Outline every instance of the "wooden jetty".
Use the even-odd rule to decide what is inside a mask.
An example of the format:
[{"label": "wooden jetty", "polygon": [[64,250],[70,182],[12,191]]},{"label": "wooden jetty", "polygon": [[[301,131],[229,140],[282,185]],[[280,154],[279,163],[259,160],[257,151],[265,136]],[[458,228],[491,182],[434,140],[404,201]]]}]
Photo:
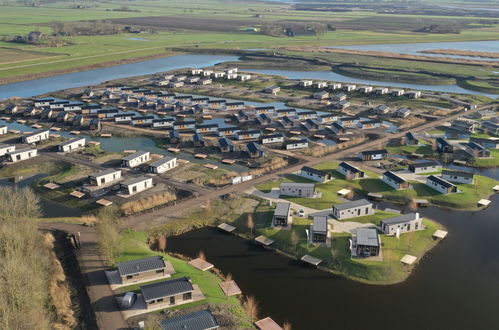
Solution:
[{"label": "wooden jetty", "polygon": [[322,260],[309,255],[305,255],[300,259],[303,261],[312,265],[317,266],[322,262]]},{"label": "wooden jetty", "polygon": [[263,245],[268,246],[274,243],[274,241],[262,235],[261,235],[257,237],[256,236],[255,241]]},{"label": "wooden jetty", "polygon": [[217,226],[217,227],[222,230],[230,233],[234,231],[237,228],[231,225],[226,223],[223,223]]}]

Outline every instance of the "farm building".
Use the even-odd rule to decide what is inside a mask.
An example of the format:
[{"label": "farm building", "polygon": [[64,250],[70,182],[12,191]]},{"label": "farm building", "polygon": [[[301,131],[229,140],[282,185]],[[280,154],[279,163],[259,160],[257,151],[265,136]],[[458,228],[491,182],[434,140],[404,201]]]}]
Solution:
[{"label": "farm building", "polygon": [[137,259],[119,263],[117,265],[118,272],[121,279],[122,284],[130,284],[147,280],[150,281],[164,277],[167,273],[167,268],[162,256],[155,256],[146,258]]},{"label": "farm building", "polygon": [[97,173],[92,174],[88,176],[89,181],[91,185],[98,186],[106,186],[112,183],[118,182],[122,177],[121,174],[121,170],[109,169],[108,170],[104,170]]},{"label": "farm building", "polygon": [[246,145],[248,153],[251,159],[252,158],[258,158],[263,157],[265,156],[265,152],[261,146],[257,143],[253,142],[250,142]]},{"label": "farm building", "polygon": [[207,309],[191,313],[162,320],[159,325],[162,330],[179,330],[183,329],[196,330],[211,330],[218,329],[219,325],[216,319],[210,311]]},{"label": "farm building", "polygon": [[261,143],[264,144],[280,143],[284,142],[284,135],[281,133],[277,133],[273,134],[267,135],[262,135],[261,138]]},{"label": "farm building", "polygon": [[330,232],[328,229],[328,220],[327,216],[314,216],[313,218],[313,222],[310,226],[310,239],[311,243],[322,244],[326,244],[328,239],[329,237],[330,239]]},{"label": "farm building", "polygon": [[373,228],[357,228],[355,238],[355,254],[359,257],[371,257],[380,255],[381,245],[381,239],[377,232],[377,230]]},{"label": "farm building", "polygon": [[225,137],[221,138],[218,141],[220,152],[224,153],[231,152],[235,152],[236,150],[236,148],[233,142],[229,139]]},{"label": "farm building", "polygon": [[293,140],[291,139],[292,140],[287,140],[284,144],[284,148],[287,150],[292,150],[297,149],[308,148],[308,140],[304,139]]},{"label": "farm building", "polygon": [[387,235],[397,235],[397,230],[399,234],[420,230],[423,229],[422,220],[419,213],[407,213],[407,214],[385,219],[381,221],[381,228],[383,232]]},{"label": "farm building", "polygon": [[122,166],[126,167],[133,168],[149,161],[150,159],[150,152],[148,151],[138,151],[122,159]]},{"label": "farm building", "polygon": [[442,166],[438,163],[434,161],[424,161],[426,162],[422,162],[411,164],[408,167],[409,171],[410,171],[416,174],[428,173],[437,172],[442,169]]},{"label": "farm building", "polygon": [[382,181],[384,182],[393,188],[397,190],[402,189],[406,189],[410,188],[410,184],[408,181],[391,171],[387,171],[383,173]]},{"label": "farm building", "polygon": [[347,180],[353,180],[360,179],[365,177],[365,172],[360,170],[360,169],[346,162],[341,162],[338,166],[338,172],[344,175]]},{"label": "farm building", "polygon": [[129,195],[133,195],[141,192],[151,188],[153,187],[153,179],[149,177],[141,176],[140,176],[123,181],[120,185],[121,191]]},{"label": "farm building", "polygon": [[359,159],[362,161],[378,160],[382,160],[387,158],[388,154],[387,150],[383,149],[379,150],[373,150],[363,151],[359,153]]},{"label": "farm building", "polygon": [[300,175],[301,176],[308,179],[319,182],[324,183],[329,181],[332,180],[332,176],[328,173],[324,171],[313,168],[306,166],[305,166],[301,168]]},{"label": "farm building", "polygon": [[141,292],[147,308],[159,306],[171,307],[184,302],[192,301],[194,288],[193,288],[190,277],[182,277],[166,281],[150,284],[140,287]]},{"label": "farm building", "polygon": [[469,172],[461,171],[447,170],[443,170],[442,173],[442,179],[446,180],[446,181],[459,183],[464,184],[473,184],[474,182],[474,174]]},{"label": "farm building", "polygon": [[300,183],[284,182],[280,184],[280,195],[289,196],[302,197],[311,198],[315,196],[316,192],[316,185],[312,183]]},{"label": "farm building", "polygon": [[26,144],[30,144],[42,141],[49,139],[50,132],[48,131],[50,130],[42,130],[37,132],[36,132],[22,136],[22,142]]},{"label": "farm building", "polygon": [[71,139],[62,143],[58,145],[58,151],[61,152],[69,152],[80,149],[85,147],[86,141],[87,140],[83,137],[79,137],[77,138]]},{"label": "farm building", "polygon": [[8,161],[12,162],[16,162],[25,160],[36,157],[37,155],[37,149],[29,148],[25,148],[23,149],[16,150],[14,151],[8,152],[5,154]]},{"label": "farm building", "polygon": [[16,148],[15,145],[0,144],[0,156],[4,156],[8,153],[15,151]]},{"label": "farm building", "polygon": [[372,203],[365,199],[361,199],[353,201],[335,205],[332,208],[332,214],[335,218],[340,220],[344,219],[353,218],[357,217],[370,215],[374,214],[373,205]]},{"label": "farm building", "polygon": [[177,157],[172,157],[166,156],[156,161],[149,164],[149,168],[148,168],[150,172],[160,174],[172,169],[177,166]]},{"label": "farm building", "polygon": [[486,148],[480,144],[472,141],[465,144],[465,149],[468,154],[475,158],[490,157],[490,151]]},{"label": "farm building", "polygon": [[426,185],[431,188],[443,194],[454,193],[458,192],[457,186],[449,182],[448,181],[434,175],[431,175],[427,177],[426,181]]},{"label": "farm building", "polygon": [[287,202],[278,202],[274,211],[274,214],[272,220],[272,224],[274,227],[279,226],[287,226],[289,222],[291,219],[291,203]]}]

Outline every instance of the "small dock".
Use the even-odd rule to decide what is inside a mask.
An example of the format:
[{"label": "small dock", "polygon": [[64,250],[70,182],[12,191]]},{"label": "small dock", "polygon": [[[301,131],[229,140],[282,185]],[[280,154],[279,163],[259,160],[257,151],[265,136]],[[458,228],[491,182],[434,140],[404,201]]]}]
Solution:
[{"label": "small dock", "polygon": [[180,150],[179,148],[175,148],[171,147],[166,150],[173,153],[177,153],[181,151]]},{"label": "small dock", "polygon": [[421,207],[428,206],[429,204],[428,200],[424,199],[416,199],[415,202],[417,205],[417,206]]},{"label": "small dock", "polygon": [[204,167],[212,170],[218,169],[218,166],[216,165],[210,164],[207,164],[203,165]]},{"label": "small dock", "polygon": [[304,262],[308,263],[312,265],[317,266],[322,262],[322,260],[309,255],[305,255],[300,259]]},{"label": "small dock", "polygon": [[327,137],[323,134],[314,134],[313,137],[319,139],[324,139]]},{"label": "small dock", "polygon": [[272,127],[266,127],[265,130],[271,132],[275,132],[276,130],[276,128]]},{"label": "small dock", "polygon": [[122,151],[124,152],[122,153],[131,154],[132,154],[136,152],[136,150],[126,149]]},{"label": "small dock", "polygon": [[390,208],[385,208],[384,211],[387,212],[396,213],[401,214],[401,211],[399,210],[394,209]]},{"label": "small dock", "polygon": [[85,196],[85,193],[83,193],[79,191],[74,191],[70,193],[70,196],[74,197],[79,199]]},{"label": "small dock", "polygon": [[351,190],[347,189],[342,189],[338,191],[337,192],[338,195],[343,197],[348,194],[351,193]]},{"label": "small dock", "polygon": [[256,236],[255,241],[265,246],[269,246],[274,243],[274,241],[262,235],[261,235],[257,237]]},{"label": "small dock", "polygon": [[69,134],[75,135],[79,135],[82,133],[80,131],[74,130],[69,132],[71,133]]},{"label": "small dock", "polygon": [[58,132],[62,130],[60,127],[51,127],[50,130],[52,131],[54,131]]},{"label": "small dock", "polygon": [[283,328],[278,325],[274,320],[269,317],[267,317],[265,318],[260,320],[256,322],[255,321],[255,325],[258,329],[263,330],[283,330]]},{"label": "small dock", "polygon": [[58,184],[52,183],[48,183],[44,185],[44,187],[50,190],[54,190],[60,187]]},{"label": "small dock", "polygon": [[233,280],[228,281],[219,283],[219,285],[226,296],[230,296],[239,295],[243,292],[241,290]]},{"label": "small dock", "polygon": [[477,204],[478,204],[479,207],[488,207],[490,205],[491,201],[486,199],[482,199],[480,200],[479,200]]},{"label": "small dock", "polygon": [[100,135],[100,137],[105,138],[111,138],[112,136],[112,134],[110,133],[104,133]]},{"label": "small dock", "polygon": [[223,159],[221,162],[225,164],[232,165],[236,163],[236,160],[230,159]]},{"label": "small dock", "polygon": [[454,159],[453,164],[460,166],[466,166],[467,162],[466,164],[466,161],[459,160],[455,160]]},{"label": "small dock", "polygon": [[409,155],[411,158],[423,158],[424,156],[423,154],[413,153]]},{"label": "small dock", "polygon": [[233,231],[237,228],[233,226],[226,223],[223,223],[217,226],[220,229],[229,233],[233,232]]},{"label": "small dock", "polygon": [[298,135],[302,134],[300,131],[292,130],[288,132],[293,135]]},{"label": "small dock", "polygon": [[417,259],[417,257],[410,255],[406,254],[400,261],[401,261],[401,263],[408,265],[412,265]]},{"label": "small dock", "polygon": [[193,156],[198,159],[205,159],[209,156],[208,155],[200,153],[196,154]]},{"label": "small dock", "polygon": [[39,129],[43,127],[43,126],[39,124],[35,124],[30,126],[33,128],[38,129]]},{"label": "small dock", "polygon": [[446,231],[440,230],[436,230],[433,234],[432,236],[435,238],[439,239],[443,239],[447,236],[448,232]]},{"label": "small dock", "polygon": [[7,131],[10,133],[13,134],[18,134],[21,132],[18,130],[12,129]]},{"label": "small dock", "polygon": [[499,185],[497,185],[493,187],[493,191],[496,193],[498,193],[499,191]]},{"label": "small dock", "polygon": [[367,197],[375,200],[378,200],[383,198],[383,195],[379,193],[368,193]]},{"label": "small dock", "polygon": [[97,204],[102,206],[106,207],[112,204],[113,204],[113,202],[105,199],[100,199],[96,201]]},{"label": "small dock", "polygon": [[214,267],[214,265],[200,258],[198,258],[189,262],[190,265],[197,269],[202,271],[206,271]]},{"label": "small dock", "polygon": [[97,141],[89,141],[87,144],[91,146],[99,146],[101,143]]}]

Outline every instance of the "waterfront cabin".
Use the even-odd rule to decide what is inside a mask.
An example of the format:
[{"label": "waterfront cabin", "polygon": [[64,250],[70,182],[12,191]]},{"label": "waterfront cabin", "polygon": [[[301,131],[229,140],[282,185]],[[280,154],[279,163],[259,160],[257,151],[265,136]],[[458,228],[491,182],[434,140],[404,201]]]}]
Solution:
[{"label": "waterfront cabin", "polygon": [[5,154],[8,161],[13,163],[33,158],[37,156],[37,149],[31,148],[25,148],[21,149],[8,152]]},{"label": "waterfront cabin", "polygon": [[313,85],[313,81],[311,80],[301,80],[298,84],[298,86],[303,87],[311,87]]},{"label": "waterfront cabin", "polygon": [[207,85],[212,84],[213,80],[210,78],[206,78],[202,79],[199,79],[197,82],[198,85]]},{"label": "waterfront cabin", "polygon": [[448,170],[443,170],[442,173],[442,179],[452,182],[463,184],[474,184],[474,174],[469,172],[462,171]]},{"label": "waterfront cabin", "polygon": [[218,131],[218,136],[222,137],[225,136],[231,136],[235,134],[237,132],[241,130],[237,127],[224,127],[222,128],[218,128],[217,133]]},{"label": "waterfront cabin", "polygon": [[86,138],[82,137],[77,137],[79,138],[74,138],[64,142],[58,145],[58,151],[61,152],[69,152],[73,151],[78,150],[85,147],[86,142]]},{"label": "waterfront cabin", "polygon": [[233,142],[229,139],[225,137],[218,139],[219,148],[221,153],[235,152],[236,150],[236,148]]},{"label": "waterfront cabin", "polygon": [[176,130],[194,130],[196,126],[196,121],[194,120],[184,120],[182,121],[177,121],[173,123],[173,129]]},{"label": "waterfront cabin", "polygon": [[464,131],[471,133],[475,133],[476,127],[476,126],[473,122],[462,120],[453,120],[451,123],[451,128],[453,128],[457,130]]},{"label": "waterfront cabin", "polygon": [[198,68],[192,68],[188,70],[188,73],[191,75],[201,75],[203,71],[202,69]]},{"label": "waterfront cabin", "polygon": [[173,127],[173,124],[175,120],[172,118],[161,118],[159,119],[153,119],[152,122],[152,127],[154,128]]},{"label": "waterfront cabin", "polygon": [[53,110],[49,108],[45,108],[40,114],[40,118],[43,119],[51,119],[51,118],[53,114]]},{"label": "waterfront cabin", "polygon": [[300,149],[307,148],[309,144],[307,139],[291,139],[286,141],[285,140],[284,147],[287,151],[288,150]]},{"label": "waterfront cabin", "polygon": [[327,82],[317,82],[313,84],[313,87],[317,89],[319,89],[326,88],[327,86]]},{"label": "waterfront cabin", "polygon": [[265,114],[274,114],[275,112],[275,107],[273,106],[263,106],[261,107],[256,107],[254,110],[256,115]]},{"label": "waterfront cabin", "polygon": [[69,113],[65,111],[62,111],[58,113],[56,117],[56,121],[59,122],[65,122],[67,121],[69,117]]},{"label": "waterfront cabin", "polygon": [[422,219],[419,213],[409,213],[385,219],[381,221],[381,230],[387,235],[395,235],[405,233],[419,230],[423,230]]},{"label": "waterfront cabin", "polygon": [[22,136],[22,142],[26,144],[31,144],[43,141],[49,139],[50,134],[49,130],[43,130],[35,132],[25,135]]},{"label": "waterfront cabin", "polygon": [[151,188],[153,187],[153,179],[149,177],[141,176],[139,177],[131,178],[122,182],[120,185],[120,188],[122,192],[128,195],[133,195],[141,192]]},{"label": "waterfront cabin", "polygon": [[64,100],[62,101],[56,101],[50,102],[49,108],[56,110],[60,110],[64,108],[65,105],[69,104],[69,101]]},{"label": "waterfront cabin", "polygon": [[346,116],[339,119],[338,122],[339,123],[344,126],[356,126],[360,119],[359,118],[359,117],[350,116]]},{"label": "waterfront cabin", "polygon": [[226,102],[225,105],[225,109],[228,110],[235,111],[239,110],[243,110],[245,107],[245,103],[240,101],[236,102]]},{"label": "waterfront cabin", "polygon": [[485,131],[490,134],[499,135],[499,124],[490,121],[486,121],[481,123],[481,127],[483,131]]},{"label": "waterfront cabin", "polygon": [[196,330],[212,330],[217,329],[220,327],[217,320],[213,315],[210,310],[206,309],[207,310],[203,310],[166,319],[160,321],[160,328],[163,330],[179,330],[183,329]]},{"label": "waterfront cabin", "polygon": [[392,96],[394,96],[398,97],[404,95],[405,91],[402,89],[396,89],[391,91]]},{"label": "waterfront cabin", "polygon": [[347,99],[347,95],[344,93],[339,93],[334,95],[330,98],[334,101],[343,101]]},{"label": "waterfront cabin", "polygon": [[394,113],[395,117],[402,118],[406,118],[411,114],[411,110],[405,107],[404,107],[397,109]]},{"label": "waterfront cabin", "polygon": [[249,74],[239,74],[237,77],[238,80],[243,81],[247,81],[251,79],[251,75]]},{"label": "waterfront cabin", "polygon": [[234,67],[230,68],[224,69],[225,74],[236,74],[238,73],[238,69],[237,67]]},{"label": "waterfront cabin", "polygon": [[284,135],[281,133],[277,133],[273,134],[267,135],[262,135],[261,138],[261,143],[264,144],[280,143],[284,142]]},{"label": "waterfront cabin", "polygon": [[196,125],[195,133],[214,133],[218,131],[218,124],[198,124],[200,125]]},{"label": "waterfront cabin", "polygon": [[182,277],[166,281],[150,284],[140,287],[141,292],[147,308],[155,308],[159,306],[172,307],[179,304],[193,301],[193,295],[194,289],[190,277]]},{"label": "waterfront cabin", "polygon": [[251,159],[252,158],[260,158],[265,156],[265,152],[262,147],[258,143],[254,142],[250,142],[246,145],[248,153]]},{"label": "waterfront cabin", "polygon": [[210,108],[215,109],[219,108],[226,105],[226,101],[224,100],[209,100],[207,103]]},{"label": "waterfront cabin", "polygon": [[151,281],[162,278],[168,274],[166,265],[164,261],[162,256],[155,256],[151,257],[138,259],[122,262],[117,264],[118,273],[122,284],[130,284],[145,281]]},{"label": "waterfront cabin", "polygon": [[357,86],[353,84],[349,84],[345,85],[343,89],[348,92],[351,92],[356,90]]},{"label": "waterfront cabin", "polygon": [[275,112],[278,117],[291,116],[295,116],[297,113],[296,109],[290,109],[292,108],[287,109],[288,108],[284,109],[279,109],[275,111]]},{"label": "waterfront cabin", "polygon": [[445,139],[440,137],[436,139],[436,143],[437,151],[441,153],[453,153],[454,149],[454,147]]},{"label": "waterfront cabin", "polygon": [[81,111],[82,110],[82,106],[84,106],[84,103],[80,102],[72,102],[74,103],[65,104],[63,107],[63,109],[64,111],[73,112]]},{"label": "waterfront cabin", "polygon": [[338,116],[334,114],[324,114],[318,116],[317,121],[323,124],[326,123],[330,123],[334,122],[338,120]]},{"label": "waterfront cabin", "polygon": [[328,89],[333,90],[338,90],[342,88],[342,84],[340,83],[329,83],[328,85]]},{"label": "waterfront cabin", "polygon": [[197,133],[192,136],[193,143],[195,147],[204,147],[206,143],[205,140],[201,134]]},{"label": "waterfront cabin", "polygon": [[278,86],[273,85],[275,86],[270,86],[265,88],[264,91],[266,93],[273,94],[271,95],[275,95],[282,89]]},{"label": "waterfront cabin", "polygon": [[282,126],[286,128],[290,128],[294,126],[295,124],[294,120],[287,116],[283,116],[285,117],[282,117],[282,121],[281,122]]},{"label": "waterfront cabin", "polygon": [[23,116],[26,117],[31,117],[35,116],[36,112],[35,108],[30,106],[26,108],[23,112]]},{"label": "waterfront cabin", "polygon": [[297,115],[298,119],[302,120],[309,119],[313,119],[317,118],[317,113],[314,111],[300,111],[302,112],[297,112]]},{"label": "waterfront cabin", "polygon": [[383,149],[379,150],[371,150],[363,151],[359,153],[359,159],[362,161],[381,160],[382,160],[386,159],[388,155],[388,151],[386,149]]},{"label": "waterfront cabin", "polygon": [[362,120],[358,122],[357,126],[361,129],[371,129],[378,128],[381,126],[381,122],[377,120]]},{"label": "waterfront cabin", "polygon": [[498,149],[499,147],[499,138],[486,138],[470,137],[469,141],[477,143],[489,149]]},{"label": "waterfront cabin", "polygon": [[202,76],[208,77],[212,75],[213,73],[213,71],[212,70],[208,70],[204,69],[202,73]]},{"label": "waterfront cabin", "polygon": [[125,167],[133,168],[138,166],[149,161],[150,159],[150,152],[148,151],[138,151],[122,159],[122,166]]},{"label": "waterfront cabin", "polygon": [[367,94],[372,92],[373,91],[373,87],[371,86],[363,86],[359,88],[359,91],[362,93]]},{"label": "waterfront cabin", "polygon": [[169,142],[172,144],[176,143],[180,143],[181,141],[181,137],[179,132],[175,130],[171,130],[169,134]]},{"label": "waterfront cabin", "polygon": [[259,125],[267,125],[271,123],[272,121],[272,119],[266,114],[260,114],[256,116],[256,119]]},{"label": "waterfront cabin", "polygon": [[338,172],[344,175],[347,181],[348,180],[354,180],[361,179],[365,177],[365,172],[354,166],[346,162],[341,162],[338,166]]},{"label": "waterfront cabin", "polygon": [[291,212],[291,203],[287,202],[277,202],[276,206],[272,220],[272,226],[275,227],[281,226],[282,227],[286,227],[292,218],[290,214]]},{"label": "waterfront cabin", "polygon": [[166,156],[162,158],[149,164],[148,170],[153,173],[160,174],[170,170],[176,167],[177,165],[177,157],[172,157]]},{"label": "waterfront cabin", "polygon": [[169,81],[167,85],[168,88],[179,88],[183,86],[184,86],[184,82],[182,81]]},{"label": "waterfront cabin", "polygon": [[377,88],[374,90],[375,94],[380,95],[384,95],[388,93],[389,89],[385,87],[379,87],[381,88]]},{"label": "waterfront cabin", "polygon": [[145,116],[136,116],[132,117],[131,125],[136,126],[140,125],[141,126],[148,126],[152,125],[153,121],[155,117],[152,115],[149,115]]},{"label": "waterfront cabin", "polygon": [[373,228],[357,228],[355,238],[355,253],[357,257],[365,258],[379,256],[381,248],[381,239],[379,234],[378,236],[377,230]]},{"label": "waterfront cabin", "polygon": [[88,177],[90,184],[91,185],[100,187],[103,186],[107,186],[113,183],[115,183],[121,180],[122,176],[121,174],[121,170],[112,169],[108,169],[89,175]]},{"label": "waterfront cabin", "polygon": [[6,125],[2,125],[1,127],[0,125],[0,135],[8,134],[7,133],[8,131],[8,127]]},{"label": "waterfront cabin", "polygon": [[422,96],[422,92],[420,91],[411,91],[407,93],[408,97],[414,99],[416,99]]},{"label": "waterfront cabin", "polygon": [[407,189],[411,186],[409,182],[403,178],[391,171],[387,171],[383,173],[382,181],[384,182],[396,190]]},{"label": "waterfront cabin", "polygon": [[255,139],[259,139],[261,135],[261,131],[259,130],[251,130],[249,131],[241,131],[235,132],[234,137],[238,140],[244,140]]},{"label": "waterfront cabin", "polygon": [[327,216],[313,216],[313,222],[310,226],[310,240],[312,244],[327,244],[328,238],[330,238],[330,232],[328,229],[328,220]]},{"label": "waterfront cabin", "polygon": [[82,125],[84,121],[84,117],[81,115],[76,115],[76,117],[75,115],[71,121],[71,125],[74,126],[80,126]]},{"label": "waterfront cabin", "polygon": [[312,183],[298,183],[288,182],[284,182],[280,184],[280,195],[288,196],[301,197],[311,198],[315,196],[316,192],[316,185]]},{"label": "waterfront cabin", "polygon": [[472,141],[465,144],[465,148],[466,152],[472,156],[472,157],[477,158],[490,157],[491,154],[489,150],[480,144]]},{"label": "waterfront cabin", "polygon": [[437,172],[441,170],[442,166],[438,163],[434,161],[426,161],[424,162],[414,163],[409,165],[408,167],[409,171],[410,171],[416,174],[428,173]]},{"label": "waterfront cabin", "polygon": [[425,184],[429,187],[443,194],[455,193],[458,192],[457,186],[456,186],[448,181],[434,175],[431,175],[427,177],[426,182]]},{"label": "waterfront cabin", "polygon": [[333,106],[335,109],[339,109],[342,110],[347,108],[350,107],[351,103],[350,102],[346,100],[344,100],[336,102]]},{"label": "waterfront cabin", "polygon": [[94,118],[90,121],[89,125],[89,129],[92,130],[100,130],[101,126],[101,122],[98,118]]},{"label": "waterfront cabin", "polygon": [[335,218],[339,220],[353,218],[363,216],[373,215],[374,213],[373,204],[365,199],[358,199],[360,200],[351,201],[341,204],[333,205],[332,210],[332,214]]},{"label": "waterfront cabin", "polygon": [[317,92],[313,94],[313,98],[315,99],[322,100],[327,99],[329,96],[329,92],[325,91],[319,91],[321,92]]},{"label": "waterfront cabin", "polygon": [[225,74],[224,72],[216,71],[212,73],[211,77],[217,79],[224,78]]},{"label": "waterfront cabin", "polygon": [[310,180],[316,181],[317,182],[324,183],[332,180],[332,175],[322,170],[319,170],[311,167],[305,166],[301,168],[300,175],[301,176]]},{"label": "waterfront cabin", "polygon": [[34,102],[34,106],[37,108],[46,107],[50,105],[50,103],[55,101],[55,99],[51,98],[43,98],[41,99],[35,99]]},{"label": "waterfront cabin", "polygon": [[8,153],[14,152],[16,148],[15,145],[0,144],[0,157],[3,156],[4,156]]}]

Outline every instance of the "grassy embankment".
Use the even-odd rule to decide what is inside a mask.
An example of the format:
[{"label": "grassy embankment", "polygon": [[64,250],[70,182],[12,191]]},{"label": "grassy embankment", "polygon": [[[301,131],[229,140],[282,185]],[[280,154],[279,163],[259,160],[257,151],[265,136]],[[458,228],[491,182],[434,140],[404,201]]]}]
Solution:
[{"label": "grassy embankment", "polygon": [[[438,243],[431,237],[436,229],[444,229],[441,225],[429,219],[424,219],[423,222],[426,228],[420,231],[404,234],[398,240],[394,237],[382,235],[383,249],[382,247],[383,261],[370,261],[359,259],[352,259],[349,250],[351,234],[347,233],[332,233],[332,248],[318,247],[307,243],[305,229],[309,229],[312,219],[293,217],[292,230],[282,230],[270,228],[274,208],[269,206],[267,202],[262,202],[255,210],[253,216],[255,227],[252,232],[246,226],[246,217],[242,217],[234,223],[237,233],[245,237],[250,238],[263,235],[275,241],[272,247],[298,258],[304,255],[308,254],[323,260],[321,269],[331,271],[351,279],[372,284],[394,284],[404,281],[410,274],[415,265],[409,266],[401,264],[400,260],[406,253],[420,258]],[[352,219],[348,220],[364,223],[373,223],[378,225],[382,219],[397,216],[391,212],[377,211],[376,215]],[[292,234],[297,236],[296,244],[293,243]]]},{"label": "grassy embankment", "polygon": [[[463,192],[452,194],[441,194],[418,181],[410,181],[414,188],[403,190],[396,190],[386,184],[380,179],[378,174],[366,171],[367,178],[359,180],[348,181],[344,179],[344,176],[336,171],[337,163],[328,162],[321,164],[315,167],[330,172],[335,179],[327,183],[317,184],[317,190],[323,193],[321,197],[313,199],[296,197],[284,197],[285,199],[304,206],[316,209],[323,209],[330,208],[332,204],[340,202],[340,198],[336,192],[341,189],[346,188],[352,189],[354,193],[365,196],[369,193],[381,193],[385,199],[400,203],[407,203],[415,199],[426,199],[432,204],[443,207],[459,209],[478,209],[477,202],[483,198],[487,199],[493,192],[492,187],[498,184],[496,180],[483,176],[475,175],[475,184],[457,184],[458,188]],[[287,175],[285,179],[273,181],[257,186],[260,191],[268,192],[273,188],[277,188],[281,182],[313,182],[304,178],[294,175]]]}]

